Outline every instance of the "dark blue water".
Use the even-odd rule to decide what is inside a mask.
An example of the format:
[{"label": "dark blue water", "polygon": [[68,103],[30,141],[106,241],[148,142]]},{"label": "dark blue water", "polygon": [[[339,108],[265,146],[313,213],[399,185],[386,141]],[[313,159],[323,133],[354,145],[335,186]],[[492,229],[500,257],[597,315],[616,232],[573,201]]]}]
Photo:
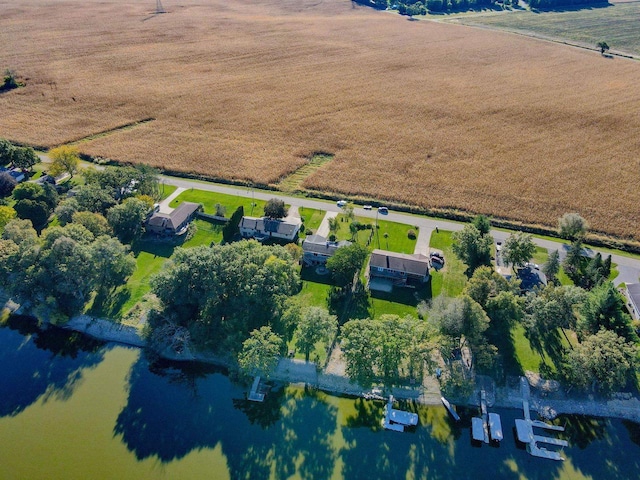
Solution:
[{"label": "dark blue water", "polygon": [[471,445],[469,428],[472,411],[463,411],[461,425],[453,424],[442,407],[419,407],[420,426],[408,434],[380,430],[383,403],[333,396],[300,387],[275,386],[263,405],[244,400],[247,387],[233,382],[224,370],[198,365],[183,365],[167,362],[151,362],[140,351],[91,341],[80,335],[54,330],[40,331],[26,319],[14,318],[0,333],[0,478],[145,478],[338,479],[552,479],[640,479],[640,427],[630,422],[575,416],[563,416],[557,421],[565,427],[570,447],[564,449],[565,463],[533,458],[516,445],[512,428],[521,411],[500,409],[506,439],[499,446]]}]

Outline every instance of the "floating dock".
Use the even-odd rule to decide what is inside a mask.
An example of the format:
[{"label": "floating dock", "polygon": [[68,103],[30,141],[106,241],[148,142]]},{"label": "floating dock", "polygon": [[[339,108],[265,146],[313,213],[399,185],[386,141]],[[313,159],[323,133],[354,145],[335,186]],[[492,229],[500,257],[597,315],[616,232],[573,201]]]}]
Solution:
[{"label": "floating dock", "polygon": [[[483,419],[479,417],[472,417],[472,436],[473,440],[480,442],[485,442],[485,437],[486,433],[485,426]],[[486,443],[488,443],[488,435],[486,438]]]},{"label": "floating dock", "polygon": [[394,431],[403,432],[405,427],[406,426],[415,426],[418,422],[418,415],[414,413],[398,410],[392,408],[393,401],[393,397],[391,394],[385,407],[382,425],[385,429]]},{"label": "floating dock", "polygon": [[256,376],[254,379],[248,398],[248,400],[258,402],[263,402],[264,400],[265,394],[259,392],[260,382],[261,379],[260,376]]},{"label": "floating dock", "polygon": [[491,440],[498,442],[502,441],[504,437],[503,434],[500,415],[496,413],[488,413],[488,420]]},{"label": "floating dock", "polygon": [[453,418],[456,422],[460,421],[460,417],[457,413],[453,408],[449,401],[445,398],[441,396],[441,401],[449,413]]}]

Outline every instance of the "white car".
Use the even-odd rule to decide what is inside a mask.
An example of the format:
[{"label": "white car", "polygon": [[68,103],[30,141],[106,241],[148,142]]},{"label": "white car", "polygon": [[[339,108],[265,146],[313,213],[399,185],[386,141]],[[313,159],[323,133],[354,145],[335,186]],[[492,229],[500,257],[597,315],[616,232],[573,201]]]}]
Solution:
[{"label": "white car", "polygon": [[345,207],[346,206],[348,202],[345,200],[341,200],[337,201],[337,206],[341,208]]},{"label": "white car", "polygon": [[370,205],[364,205],[363,208],[365,210],[372,210],[372,206]]}]

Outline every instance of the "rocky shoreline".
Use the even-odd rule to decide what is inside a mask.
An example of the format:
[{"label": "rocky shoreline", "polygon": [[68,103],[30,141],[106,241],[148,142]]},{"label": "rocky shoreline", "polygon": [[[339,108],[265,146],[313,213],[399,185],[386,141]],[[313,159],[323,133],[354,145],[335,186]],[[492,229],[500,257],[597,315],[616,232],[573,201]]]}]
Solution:
[{"label": "rocky shoreline", "polygon": [[[629,420],[640,423],[640,399],[630,394],[618,394],[607,400],[591,398],[577,399],[555,399],[532,394],[529,407],[543,417],[552,418],[560,414],[576,414]],[[367,395],[369,391],[352,382],[344,375],[318,370],[315,364],[293,359],[282,358],[271,378],[277,381],[306,384],[332,394],[362,396]],[[109,320],[80,315],[68,321],[61,328],[78,332],[99,340],[141,348],[146,347],[146,342],[137,328],[115,323]],[[400,399],[409,399],[424,405],[440,405],[441,394],[436,388],[393,388],[390,393]],[[162,358],[175,361],[194,361],[230,367],[229,361],[216,356],[199,354],[187,351],[179,354],[173,352],[158,352]],[[491,407],[522,409],[522,402],[519,389],[504,387],[496,391]],[[475,402],[467,402],[472,407]]]}]

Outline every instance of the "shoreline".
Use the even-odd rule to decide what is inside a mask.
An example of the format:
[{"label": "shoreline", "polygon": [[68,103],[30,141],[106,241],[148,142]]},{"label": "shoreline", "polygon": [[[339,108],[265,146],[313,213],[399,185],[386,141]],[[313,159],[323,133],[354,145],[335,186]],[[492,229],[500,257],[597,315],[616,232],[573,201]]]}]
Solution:
[{"label": "shoreline", "polygon": [[[640,399],[629,394],[614,394],[611,399],[597,400],[593,398],[581,399],[546,399],[532,394],[530,401],[530,409],[536,412],[542,417],[552,419],[561,414],[573,414],[629,420],[640,424]],[[364,397],[369,391],[352,382],[347,376],[317,370],[314,363],[282,357],[271,379],[287,383],[309,385],[330,394]],[[101,341],[112,342],[138,348],[146,348],[146,342],[135,327],[115,323],[109,320],[80,315],[72,318],[65,324],[56,327],[77,332]],[[430,406],[441,405],[440,392],[428,391],[424,388],[407,388],[397,387],[389,390],[394,397]],[[162,358],[173,361],[199,362],[230,368],[229,362],[218,356],[193,353],[174,354],[166,351],[156,353]],[[522,399],[518,389],[511,389],[501,386],[491,407],[522,409]],[[453,402],[468,407],[478,406],[475,402]]]}]

